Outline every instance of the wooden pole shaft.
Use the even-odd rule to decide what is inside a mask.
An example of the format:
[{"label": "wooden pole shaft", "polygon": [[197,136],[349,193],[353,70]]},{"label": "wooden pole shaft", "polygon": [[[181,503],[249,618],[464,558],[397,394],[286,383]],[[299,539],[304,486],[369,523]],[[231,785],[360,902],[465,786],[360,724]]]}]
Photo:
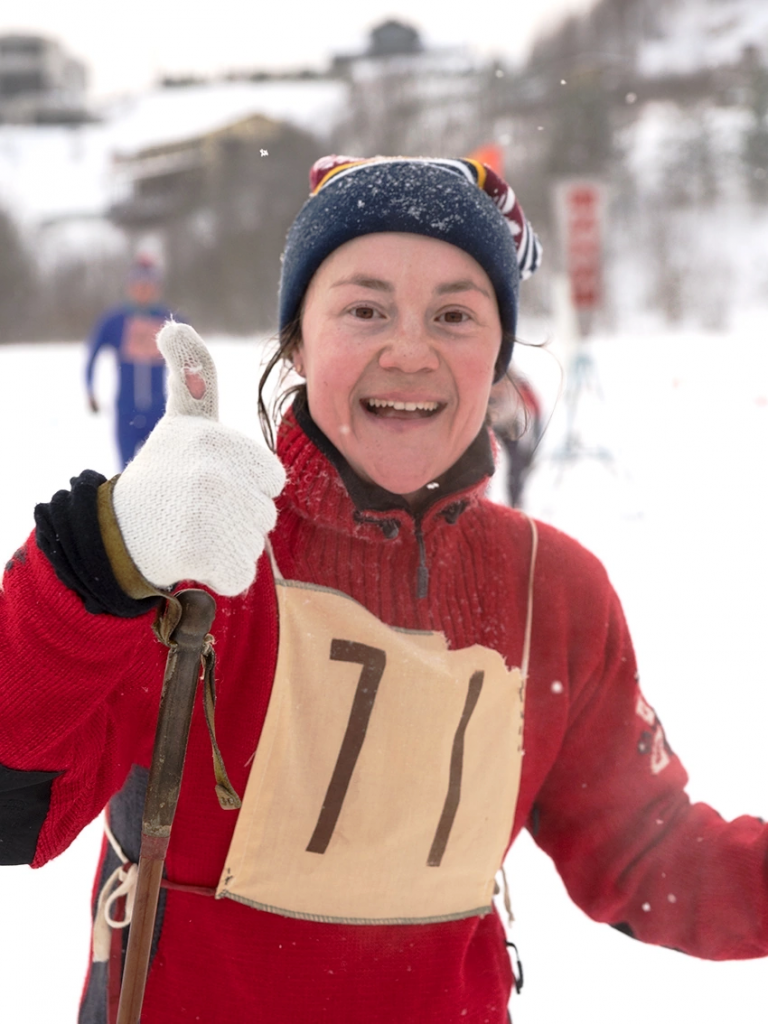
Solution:
[{"label": "wooden pole shaft", "polygon": [[139,1024],[150,959],[154,927],[164,863],[179,794],[196,691],[201,672],[201,655],[214,617],[215,601],[204,590],[192,589],[176,594],[182,606],[182,616],[172,635],[159,711],[142,824],[142,836],[136,892],[129,934],[117,1020],[117,1024]]}]

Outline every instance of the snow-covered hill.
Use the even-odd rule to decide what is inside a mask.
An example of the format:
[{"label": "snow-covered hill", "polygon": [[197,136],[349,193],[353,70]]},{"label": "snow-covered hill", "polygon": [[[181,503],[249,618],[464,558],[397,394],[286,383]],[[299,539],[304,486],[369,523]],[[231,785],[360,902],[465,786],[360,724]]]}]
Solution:
[{"label": "snow-covered hill", "polygon": [[644,39],[639,49],[637,70],[642,74],[688,74],[699,69],[733,65],[739,62],[746,48],[755,48],[764,58],[768,57],[768,6],[760,0],[677,0],[673,3],[658,4],[654,13],[652,37]]},{"label": "snow-covered hill", "polygon": [[580,52],[587,59],[599,58],[617,68],[623,65],[641,76],[660,77],[687,75],[720,67],[733,67],[743,59],[746,51],[764,61],[768,58],[768,9],[762,0],[597,0],[582,14],[573,14],[541,36],[533,45],[531,57],[533,66],[545,55]]}]

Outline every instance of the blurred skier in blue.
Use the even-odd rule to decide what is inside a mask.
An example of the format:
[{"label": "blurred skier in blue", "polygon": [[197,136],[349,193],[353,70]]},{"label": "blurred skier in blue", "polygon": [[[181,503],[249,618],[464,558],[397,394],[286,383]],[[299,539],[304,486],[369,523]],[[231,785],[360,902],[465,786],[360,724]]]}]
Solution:
[{"label": "blurred skier in blue", "polygon": [[94,371],[97,358],[105,348],[114,349],[118,360],[119,379],[116,403],[116,421],[117,439],[122,468],[131,460],[163,414],[166,400],[164,361],[157,348],[155,340],[157,333],[172,314],[161,302],[162,276],[159,266],[151,257],[141,255],[131,265],[127,287],[127,302],[108,311],[96,325],[89,340],[86,370],[86,384],[91,411],[99,412],[99,405],[94,392]]}]

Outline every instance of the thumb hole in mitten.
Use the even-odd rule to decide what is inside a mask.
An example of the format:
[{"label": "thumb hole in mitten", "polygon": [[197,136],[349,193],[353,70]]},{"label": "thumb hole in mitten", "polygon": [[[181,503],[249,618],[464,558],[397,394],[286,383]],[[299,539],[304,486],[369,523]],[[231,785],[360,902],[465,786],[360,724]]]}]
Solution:
[{"label": "thumb hole in mitten", "polygon": [[184,367],[185,384],[190,394],[195,400],[200,400],[204,397],[206,389],[206,383],[199,367]]}]

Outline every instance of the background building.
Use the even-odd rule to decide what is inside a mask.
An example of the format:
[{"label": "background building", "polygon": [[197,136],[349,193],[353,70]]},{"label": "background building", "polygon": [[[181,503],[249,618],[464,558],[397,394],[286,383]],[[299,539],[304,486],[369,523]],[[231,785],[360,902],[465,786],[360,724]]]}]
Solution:
[{"label": "background building", "polygon": [[0,121],[8,123],[34,123],[38,124],[77,123],[89,120],[86,104],[87,73],[84,64],[67,54],[56,40],[33,34],[0,34]]}]

